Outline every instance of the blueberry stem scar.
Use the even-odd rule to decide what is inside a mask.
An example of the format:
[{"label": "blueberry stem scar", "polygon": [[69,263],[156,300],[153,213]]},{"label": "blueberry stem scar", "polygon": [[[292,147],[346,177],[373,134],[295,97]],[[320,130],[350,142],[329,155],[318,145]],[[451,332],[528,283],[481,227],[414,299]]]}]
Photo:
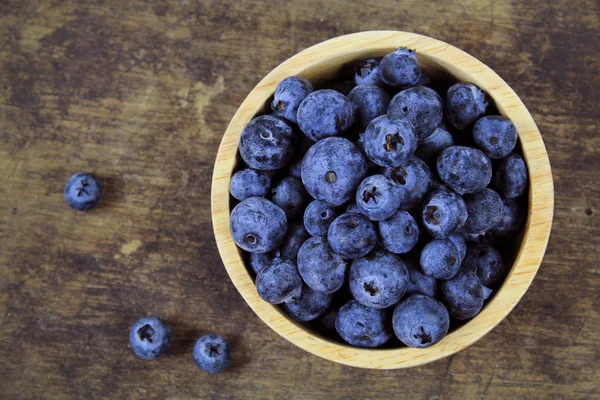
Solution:
[{"label": "blueberry stem scar", "polygon": [[153,337],[155,333],[154,329],[149,325],[147,324],[143,326],[138,330],[138,334],[141,340],[143,341],[145,340],[149,342],[149,343],[153,343]]},{"label": "blueberry stem scar", "polygon": [[80,197],[82,192],[86,194],[86,195],[90,195],[89,194],[85,188],[90,185],[89,184],[86,180],[83,180],[80,182],[81,186],[75,190],[77,190],[77,196]]}]

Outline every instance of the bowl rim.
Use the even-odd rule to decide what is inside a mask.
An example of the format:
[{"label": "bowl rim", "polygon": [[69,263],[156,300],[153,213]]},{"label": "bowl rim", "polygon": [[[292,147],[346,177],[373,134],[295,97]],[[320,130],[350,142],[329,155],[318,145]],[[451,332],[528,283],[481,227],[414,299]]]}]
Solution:
[{"label": "bowl rim", "polygon": [[[523,103],[509,85],[489,67],[465,52],[440,40],[413,33],[398,31],[368,31],[336,37],[311,46],[281,63],[262,79],[243,101],[226,129],[217,154],[212,180],[211,209],[215,238],[224,265],[234,285],[253,311],[274,331],[300,348],[325,359],[354,367],[377,369],[395,369],[422,365],[452,355],[476,342],[503,320],[524,295],[539,269],[549,238],[553,215],[554,192],[550,163],[541,135],[532,117]],[[406,347],[390,349],[368,349],[354,347],[329,340],[309,331],[286,315],[279,308],[264,301],[257,294],[253,280],[244,263],[241,253],[231,238],[229,227],[230,202],[229,183],[237,161],[238,142],[243,127],[261,110],[272,95],[277,84],[287,76],[302,75],[309,70],[316,72],[330,65],[366,58],[371,54],[383,55],[399,47],[407,47],[416,50],[419,57],[435,64],[461,80],[475,83],[490,95],[501,114],[509,117],[516,126],[529,174],[529,211],[522,242],[511,269],[502,286],[478,315],[446,336],[440,343],[425,349],[415,349]]]}]

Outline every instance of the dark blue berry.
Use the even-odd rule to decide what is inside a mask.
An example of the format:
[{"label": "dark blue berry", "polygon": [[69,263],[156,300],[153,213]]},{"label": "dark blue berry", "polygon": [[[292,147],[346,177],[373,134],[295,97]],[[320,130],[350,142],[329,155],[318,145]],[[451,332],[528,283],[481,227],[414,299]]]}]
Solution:
[{"label": "dark blue berry", "polygon": [[389,218],[397,211],[400,206],[401,196],[401,189],[390,179],[382,175],[373,175],[364,179],[359,186],[356,193],[356,204],[361,213],[374,221],[380,221]]},{"label": "dark blue berry", "polygon": [[280,256],[291,260],[295,262],[297,258],[298,252],[300,248],[305,241],[311,237],[305,228],[303,222],[294,222],[289,225],[285,241],[284,242],[280,249]]},{"label": "dark blue berry", "polygon": [[402,165],[415,151],[417,147],[417,138],[412,124],[405,118],[386,115],[383,115],[374,119],[369,125],[364,133],[363,142],[367,157],[377,165],[385,167],[394,167]]},{"label": "dark blue berry", "polygon": [[302,212],[309,197],[300,178],[292,177],[286,177],[270,190],[267,198],[280,207],[285,213],[288,219],[291,220]]},{"label": "dark blue berry", "polygon": [[404,90],[395,95],[391,101],[388,108],[388,114],[407,118],[412,124],[416,132],[419,139],[430,136],[443,120],[443,114],[442,101],[439,95],[433,89],[423,86],[416,86]]},{"label": "dark blue berry", "polygon": [[440,302],[433,298],[422,294],[414,294],[403,300],[396,308],[393,315],[393,328],[396,335],[403,343],[410,347],[417,348],[426,348],[440,342],[448,332],[450,320],[448,312],[444,305]]},{"label": "dark blue berry", "polygon": [[291,164],[288,168],[288,175],[292,177],[301,178],[301,174],[302,158],[301,159]]},{"label": "dark blue berry", "polygon": [[406,161],[399,166],[392,168],[385,168],[384,175],[392,180],[397,186],[401,188],[400,205],[400,210],[411,210],[422,202],[427,193],[430,191],[432,183],[432,175],[428,166],[420,159],[414,156],[409,156]]},{"label": "dark blue berry", "polygon": [[275,257],[280,255],[279,251],[275,250],[274,252],[266,253],[248,253],[248,262],[253,271],[257,274],[264,268],[268,266],[273,260]]},{"label": "dark blue berry", "polygon": [[346,213],[341,215],[333,221],[329,228],[327,237],[329,244],[333,250],[344,258],[351,259],[362,257],[369,253],[375,246],[377,239],[377,233],[371,221],[361,214]]},{"label": "dark blue berry", "polygon": [[298,253],[297,260],[299,272],[306,284],[313,289],[325,293],[334,293],[343,285],[347,263],[339,254],[335,253],[328,243],[327,239],[323,237],[313,237],[304,242]]},{"label": "dark blue berry", "polygon": [[260,170],[275,170],[284,167],[290,163],[294,154],[295,136],[290,126],[281,119],[270,115],[264,115],[256,118],[249,123],[243,130],[241,134],[239,146],[240,155],[249,167]]},{"label": "dark blue berry", "polygon": [[230,351],[224,338],[216,334],[207,334],[196,341],[193,350],[193,358],[198,367],[211,374],[215,374],[224,371],[230,363],[231,359]]},{"label": "dark blue berry", "polygon": [[407,211],[399,211],[391,217],[385,220],[379,222],[378,226],[379,232],[379,237],[383,246],[392,253],[399,254],[407,253],[413,249],[417,243],[419,236],[419,228],[414,218]]},{"label": "dark blue berry", "polygon": [[484,232],[492,228],[499,223],[502,217],[503,209],[503,203],[501,197],[494,191],[488,188],[486,188],[476,193],[465,195],[464,198],[467,208],[468,217],[463,228],[466,233],[479,233]]},{"label": "dark blue berry", "polygon": [[64,198],[68,205],[77,210],[85,211],[96,207],[102,197],[103,192],[99,182],[93,174],[80,172],[70,177],[64,188]]},{"label": "dark blue berry", "polygon": [[450,239],[433,239],[425,245],[421,252],[420,263],[422,270],[426,275],[431,276],[437,279],[448,280],[455,276],[459,269],[461,264],[461,259],[457,248]]},{"label": "dark blue berry", "polygon": [[464,130],[474,123],[485,114],[488,105],[485,92],[472,83],[460,82],[455,84],[448,89],[446,100],[446,106],[445,110],[448,121],[453,127],[459,130]]},{"label": "dark blue berry", "polygon": [[390,100],[390,96],[380,87],[373,85],[361,85],[356,87],[347,95],[354,108],[354,114],[356,119],[362,128],[366,128],[373,119],[379,116],[386,114]]},{"label": "dark blue berry", "polygon": [[464,225],[468,217],[465,201],[459,195],[454,192],[446,190],[435,190],[428,195],[423,204],[421,215],[424,227],[429,234],[436,238],[446,238],[459,229]]},{"label": "dark blue berry", "polygon": [[256,280],[256,286],[259,296],[264,300],[272,304],[279,304],[287,301],[295,297],[299,297],[301,293],[302,283],[302,279],[298,272],[295,261],[279,257],[274,259],[272,263],[258,273]]},{"label": "dark blue berry", "polygon": [[306,79],[294,76],[286,78],[279,83],[274,94],[274,99],[270,106],[276,115],[280,116],[293,123],[297,123],[297,111],[301,103],[307,95],[314,91],[310,82]]},{"label": "dark blue berry", "polygon": [[418,267],[414,266],[410,266],[410,263],[405,263],[408,267],[409,276],[409,280],[406,291],[407,294],[423,294],[428,296],[435,297],[436,294],[437,282],[435,278],[428,276],[422,273]]},{"label": "dark blue berry", "polygon": [[359,63],[355,68],[355,72],[354,81],[356,85],[376,85],[381,87],[385,85],[384,84],[381,78],[379,67],[380,59],[376,58],[370,58]]},{"label": "dark blue berry", "polygon": [[504,158],[512,152],[516,145],[518,136],[516,128],[510,119],[502,116],[486,116],[479,119],[475,124],[473,128],[473,138],[476,146],[484,152],[489,158],[496,159]]},{"label": "dark blue berry", "polygon": [[351,204],[350,202],[346,208],[346,213],[356,213],[361,214],[361,212],[355,202],[352,202]]},{"label": "dark blue berry", "polygon": [[392,337],[392,330],[389,318],[389,311],[365,306],[354,300],[352,300],[340,308],[335,325],[338,333],[342,339],[352,345],[360,347],[375,348],[384,344]]},{"label": "dark blue berry", "polygon": [[494,173],[494,185],[503,196],[507,198],[515,198],[524,194],[527,188],[528,178],[527,168],[525,162],[521,156],[515,153],[514,153],[501,160],[496,167]]},{"label": "dark blue berry", "polygon": [[320,332],[324,334],[329,336],[337,334],[335,327],[337,316],[339,312],[339,307],[331,307],[330,309],[316,319],[314,321],[315,325]]},{"label": "dark blue berry", "polygon": [[130,344],[135,354],[142,359],[156,359],[164,353],[170,345],[171,339],[171,330],[163,321],[156,317],[152,316],[148,316],[137,321],[133,326],[130,332]]},{"label": "dark blue berry", "polygon": [[443,301],[447,307],[450,316],[459,320],[466,320],[471,318],[478,314],[483,306],[484,300],[484,293],[483,288],[476,273],[465,268],[461,268],[452,279],[440,281],[439,286]]},{"label": "dark blue berry", "polygon": [[489,231],[492,233],[499,236],[506,236],[515,232],[520,229],[525,219],[525,213],[520,203],[514,199],[503,199],[503,210],[501,220]]},{"label": "dark blue berry", "polygon": [[306,285],[303,285],[301,295],[293,298],[282,305],[283,310],[293,318],[298,321],[305,322],[313,320],[323,314],[329,307],[332,301],[332,295],[317,291],[312,289]]},{"label": "dark blue berry", "polygon": [[380,73],[383,82],[389,86],[403,88],[413,86],[417,84],[421,76],[422,72],[421,67],[417,59],[415,51],[405,48],[399,48],[399,49],[384,56],[379,65]]},{"label": "dark blue berry", "polygon": [[309,204],[304,213],[304,225],[308,233],[313,236],[326,237],[328,229],[332,221],[340,215],[339,211],[335,208],[330,206],[325,202],[318,200],[314,200]]},{"label": "dark blue berry", "polygon": [[232,177],[230,184],[230,194],[236,199],[240,201],[244,200],[250,197],[262,197],[266,195],[271,185],[271,180],[269,174],[264,171],[260,171],[248,168],[237,171]]},{"label": "dark blue berry", "polygon": [[328,89],[322,89],[311,93],[301,103],[297,113],[298,124],[303,133],[312,140],[316,141],[342,133],[350,127],[354,121],[354,114],[352,104],[346,96],[334,90]]},{"label": "dark blue berry", "polygon": [[439,127],[434,130],[432,134],[419,140],[418,146],[415,155],[425,161],[429,161],[437,159],[438,155],[445,149],[455,144],[453,136],[447,131]]},{"label": "dark blue berry", "polygon": [[439,175],[443,182],[460,194],[471,193],[477,192],[486,187],[490,182],[492,174],[492,168],[490,160],[485,154],[478,150],[473,148],[462,146],[452,146],[443,150],[437,160],[437,170]]},{"label": "dark blue berry", "polygon": [[283,243],[287,229],[287,219],[282,209],[270,201],[260,197],[252,197],[243,201],[236,206],[231,213],[230,220],[230,230],[234,241],[239,247],[248,252],[261,253],[273,251]]},{"label": "dark blue berry", "polygon": [[449,236],[448,237],[456,247],[458,251],[459,257],[459,264],[461,264],[464,259],[467,250],[467,246],[465,238],[459,233],[454,233]]},{"label": "dark blue berry", "polygon": [[482,285],[493,289],[497,288],[504,278],[506,271],[500,252],[488,245],[475,245],[469,247],[462,265],[462,267],[470,270],[476,273]]},{"label": "dark blue berry", "polygon": [[302,180],[306,189],[312,197],[334,206],[339,206],[348,202],[354,197],[356,189],[365,176],[367,171],[366,161],[356,146],[347,139],[336,137],[319,141],[307,151],[302,164]]},{"label": "dark blue berry", "polygon": [[366,306],[381,309],[389,307],[397,303],[402,297],[406,291],[409,277],[407,268],[401,260],[396,256],[384,250],[378,249],[373,251],[364,257],[353,260],[350,270],[349,279],[349,286],[353,296],[357,301]]}]

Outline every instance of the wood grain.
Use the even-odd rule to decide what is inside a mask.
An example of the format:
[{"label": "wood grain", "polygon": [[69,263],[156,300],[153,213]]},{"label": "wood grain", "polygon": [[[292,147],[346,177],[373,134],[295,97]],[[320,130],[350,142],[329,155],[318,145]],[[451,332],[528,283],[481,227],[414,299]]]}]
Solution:
[{"label": "wood grain", "polygon": [[[0,2],[0,361],[0,399],[279,398],[596,398],[600,397],[599,338],[600,324],[598,234],[600,133],[597,112],[600,101],[600,49],[598,5],[593,1],[494,1],[420,2],[391,0],[274,2],[252,1],[128,1],[11,0]],[[246,95],[274,67],[306,47],[340,35],[379,28],[418,32],[456,45],[491,67],[517,92],[537,122],[550,156],[555,187],[555,218],[546,256],[530,289],[509,316],[476,344],[451,357],[416,368],[384,371],[357,369],[323,360],[288,343],[256,317],[227,277],[213,238],[209,196],[213,164],[223,132]],[[156,363],[137,360],[128,347],[127,332],[134,320],[150,312],[166,319],[174,328],[173,349]],[[234,347],[234,367],[225,374],[212,377],[199,371],[189,357],[194,338],[210,330],[224,335]],[[61,195],[62,184],[78,169],[98,173],[108,191],[101,207],[85,215],[66,208]]]}]

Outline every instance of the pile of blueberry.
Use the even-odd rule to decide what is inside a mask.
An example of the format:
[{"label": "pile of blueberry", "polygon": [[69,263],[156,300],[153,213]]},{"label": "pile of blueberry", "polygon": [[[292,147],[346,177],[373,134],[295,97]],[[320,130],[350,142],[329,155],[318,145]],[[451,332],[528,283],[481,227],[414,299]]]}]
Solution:
[{"label": "pile of blueberry", "polygon": [[[236,244],[247,253],[248,264],[256,274],[255,286],[262,300],[278,305],[296,321],[308,322],[325,336],[337,336],[352,345],[362,347],[394,346],[393,334],[406,345],[422,349],[438,343],[453,325],[478,315],[489,295],[501,285],[511,261],[512,248],[526,216],[525,194],[528,183],[526,164],[516,149],[518,135],[514,124],[507,118],[494,114],[494,106],[484,91],[472,83],[430,79],[422,69],[414,51],[402,47],[380,59],[367,59],[356,66],[351,85],[337,81],[316,91],[308,80],[291,76],[278,83],[271,105],[272,113],[256,117],[242,131],[238,150],[245,164],[231,177],[230,192],[237,203],[231,212],[230,232]],[[331,89],[351,86],[349,93]]]}]

